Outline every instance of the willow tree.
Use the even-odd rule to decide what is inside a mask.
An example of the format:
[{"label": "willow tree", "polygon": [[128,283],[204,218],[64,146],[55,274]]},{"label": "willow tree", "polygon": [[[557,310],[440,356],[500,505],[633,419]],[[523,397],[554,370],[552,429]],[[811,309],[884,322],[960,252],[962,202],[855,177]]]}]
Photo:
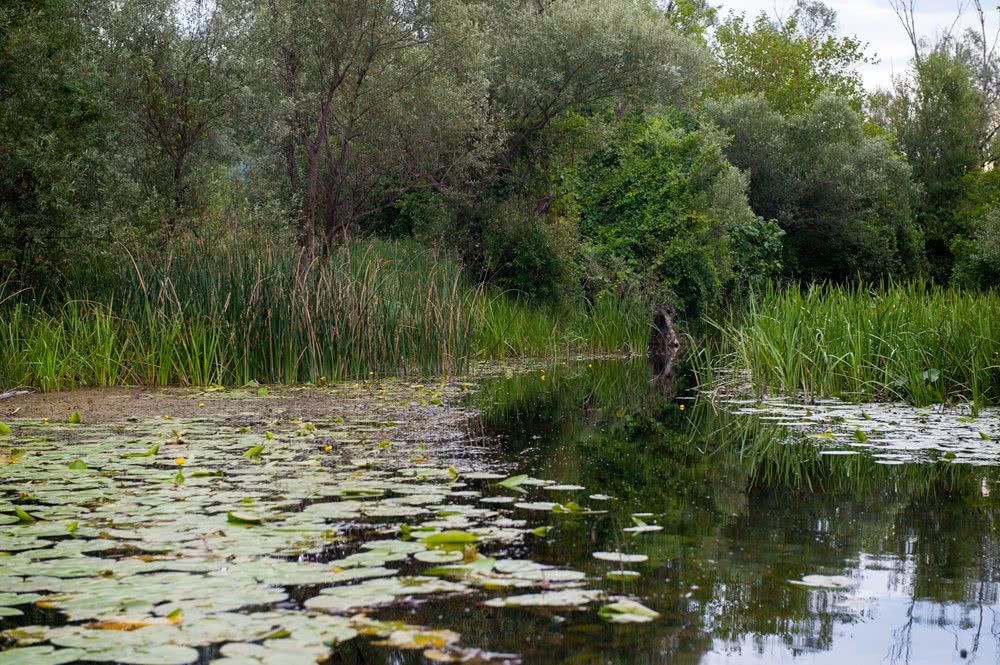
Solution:
[{"label": "willow tree", "polygon": [[404,192],[417,188],[447,186],[468,170],[478,168],[489,154],[491,127],[483,100],[484,82],[469,65],[467,40],[462,27],[471,29],[461,3],[399,3],[392,0],[267,0],[258,10],[259,34],[267,49],[267,88],[276,92],[276,132],[288,184],[296,203],[300,244],[309,252],[349,235],[358,223],[383,208]]}]

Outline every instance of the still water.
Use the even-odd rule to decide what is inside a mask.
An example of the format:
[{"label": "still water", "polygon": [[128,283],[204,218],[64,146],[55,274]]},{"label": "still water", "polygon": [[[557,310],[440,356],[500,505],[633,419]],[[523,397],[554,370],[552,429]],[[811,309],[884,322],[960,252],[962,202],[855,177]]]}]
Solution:
[{"label": "still water", "polygon": [[[592,551],[625,551],[649,555],[648,562],[629,565],[642,574],[636,581],[605,583],[605,588],[638,598],[663,616],[650,624],[617,626],[600,621],[593,612],[490,611],[458,601],[430,603],[397,614],[453,627],[470,643],[494,650],[520,653],[526,663],[699,663],[705,665],[729,663],[1000,663],[998,476],[996,467],[956,465],[943,460],[883,465],[884,450],[849,456],[819,454],[810,441],[789,442],[762,421],[733,419],[706,404],[664,397],[644,383],[642,363],[608,361],[487,381],[476,400],[483,411],[476,434],[495,444],[496,455],[509,470],[588,488],[580,497],[596,492],[616,497],[604,515],[554,518],[548,538],[530,540],[513,555],[604,575],[610,566],[593,559]],[[660,532],[625,534],[634,513],[652,514],[639,519],[664,527]],[[837,588],[818,588],[791,583],[810,575],[831,576]]]},{"label": "still water", "polygon": [[[244,407],[226,419],[69,426],[22,421],[0,453],[0,659],[2,664],[117,662],[244,665],[304,663],[395,664],[447,661],[552,664],[927,663],[1000,663],[1000,538],[996,521],[1000,474],[985,455],[894,454],[918,435],[860,437],[852,449],[833,428],[814,437],[792,425],[789,408],[710,403],[679,386],[651,387],[643,361],[580,359],[552,366],[513,370],[433,389],[389,382],[358,389],[353,412],[325,420],[269,422]],[[600,609],[618,598],[635,600],[658,615],[646,622],[615,624]],[[554,606],[518,607],[509,598],[563,591],[571,601]],[[424,628],[428,636],[385,626],[365,632],[360,615]],[[985,433],[998,430],[995,413],[965,424]],[[905,408],[878,426],[909,431]],[[429,413],[448,413],[436,441]],[[434,545],[443,532],[477,541]],[[806,405],[809,421],[835,406]]]}]

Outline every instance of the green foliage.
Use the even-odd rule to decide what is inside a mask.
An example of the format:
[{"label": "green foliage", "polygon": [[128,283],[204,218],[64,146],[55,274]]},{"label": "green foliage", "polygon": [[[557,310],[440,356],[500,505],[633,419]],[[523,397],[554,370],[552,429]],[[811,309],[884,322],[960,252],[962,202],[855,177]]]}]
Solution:
[{"label": "green foliage", "polygon": [[896,138],[897,144],[912,166],[914,179],[924,188],[925,197],[919,210],[918,221],[924,233],[931,275],[943,284],[950,278],[953,267],[952,245],[957,237],[967,238],[971,232],[969,219],[961,214],[967,183],[966,176],[981,167],[983,161],[980,142],[987,117],[984,101],[974,82],[971,69],[965,64],[944,52],[937,51],[914,63],[914,80],[900,80],[888,106],[887,120]]},{"label": "green foliage", "polygon": [[776,391],[813,396],[838,396],[860,400],[908,400],[919,405],[952,400],[967,400],[978,407],[1000,401],[1000,320],[995,314],[1000,306],[1000,294],[993,292],[978,294],[916,282],[875,287],[819,285],[806,289],[769,287],[752,299],[745,319],[720,326],[724,336],[724,351],[717,360],[721,366],[737,370],[733,377],[749,376],[758,392]]},{"label": "green foliage", "polygon": [[13,0],[0,7],[0,126],[0,272],[5,276],[13,270],[18,280],[57,283],[68,262],[87,256],[80,246],[82,239],[99,240],[107,229],[91,219],[96,202],[99,171],[94,154],[101,144],[102,106],[100,99],[101,77],[94,67],[93,38],[87,19],[92,4],[73,0]]},{"label": "green foliage", "polygon": [[994,208],[973,223],[972,237],[968,239],[957,239],[951,249],[956,257],[953,278],[958,285],[981,288],[1000,287],[1000,208]]},{"label": "green foliage", "polygon": [[775,222],[756,217],[748,223],[733,226],[729,229],[733,271],[731,292],[738,297],[744,296],[753,291],[758,290],[782,275],[785,232]]},{"label": "green foliage", "polygon": [[787,19],[775,22],[762,13],[750,24],[744,14],[730,14],[716,30],[714,50],[720,72],[713,93],[717,98],[759,93],[782,113],[798,111],[811,105],[825,92],[847,97],[858,108],[863,94],[863,84],[856,66],[871,62],[864,52],[864,45],[855,38],[836,36],[836,15],[819,3],[800,2],[796,9]]},{"label": "green foliage", "polygon": [[579,212],[581,233],[606,263],[620,262],[620,269],[651,289],[655,298],[671,293],[687,313],[696,315],[720,302],[724,285],[732,276],[727,233],[745,226],[761,228],[746,203],[744,181],[722,155],[723,138],[709,128],[701,128],[690,117],[678,116],[631,121],[618,129],[617,139],[593,155],[568,176],[572,182],[572,201]]},{"label": "green foliage", "polygon": [[467,283],[459,266],[447,257],[407,242],[347,246],[319,262],[305,263],[298,252],[245,241],[208,252],[197,246],[166,256],[140,255],[119,265],[118,279],[109,285],[94,284],[88,302],[69,301],[51,312],[0,287],[0,385],[29,385],[44,390],[113,385],[193,385],[302,382],[394,374],[440,375],[461,372],[471,359],[547,354],[565,350],[610,351],[641,349],[649,329],[644,308],[631,308],[625,303],[600,303],[556,316]]},{"label": "green foliage", "polygon": [[536,302],[560,303],[572,301],[577,281],[575,271],[575,251],[577,245],[574,226],[560,219],[550,222],[536,214],[527,202],[516,198],[499,205],[485,223],[482,241],[483,265],[491,281],[501,288],[521,294]]},{"label": "green foliage", "polygon": [[882,276],[919,274],[922,267],[921,238],[912,225],[912,207],[916,196],[907,163],[895,154],[885,139],[867,134],[862,116],[842,97],[822,95],[810,106],[786,116],[761,96],[745,96],[706,102],[705,114],[733,137],[725,151],[731,162],[750,175],[750,205],[759,216],[776,221],[786,233],[786,266],[789,274],[807,279],[877,279]]}]

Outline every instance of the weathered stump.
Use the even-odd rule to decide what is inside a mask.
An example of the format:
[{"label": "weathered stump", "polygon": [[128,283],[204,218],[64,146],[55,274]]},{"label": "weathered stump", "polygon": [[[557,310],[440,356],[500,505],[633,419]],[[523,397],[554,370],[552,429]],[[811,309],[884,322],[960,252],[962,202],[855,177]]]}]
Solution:
[{"label": "weathered stump", "polygon": [[654,307],[653,319],[648,347],[648,353],[654,376],[654,382],[667,383],[671,377],[674,360],[680,347],[680,342],[674,326],[674,309],[669,305],[661,304]]}]

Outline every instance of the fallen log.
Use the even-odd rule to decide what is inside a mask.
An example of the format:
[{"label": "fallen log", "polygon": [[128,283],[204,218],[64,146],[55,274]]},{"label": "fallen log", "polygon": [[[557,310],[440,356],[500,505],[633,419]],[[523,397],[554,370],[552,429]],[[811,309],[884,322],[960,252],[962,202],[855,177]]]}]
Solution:
[{"label": "fallen log", "polygon": [[25,389],[16,389],[0,393],[0,400],[4,400],[33,393],[33,390]]}]

